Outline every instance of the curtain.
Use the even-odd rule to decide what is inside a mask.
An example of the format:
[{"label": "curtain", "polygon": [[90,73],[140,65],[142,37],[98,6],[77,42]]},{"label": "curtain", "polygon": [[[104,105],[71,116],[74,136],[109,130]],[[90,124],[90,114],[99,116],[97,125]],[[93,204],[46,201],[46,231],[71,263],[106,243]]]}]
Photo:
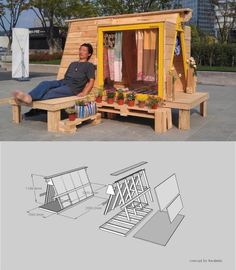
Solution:
[{"label": "curtain", "polygon": [[123,80],[125,85],[127,86],[131,86],[137,79],[137,52],[136,39],[136,35],[135,31],[125,31],[123,32],[122,45],[122,60],[123,64],[122,66]]},{"label": "curtain", "polygon": [[103,49],[103,77],[105,81],[107,79],[110,78],[110,72],[108,58],[108,50],[105,46]]},{"label": "curtain", "polygon": [[121,82],[122,80],[122,32],[116,32],[115,37],[114,57],[114,80],[117,82]]},{"label": "curtain", "polygon": [[114,57],[115,57],[114,53],[114,49],[108,48],[108,61],[110,74],[110,78],[113,82],[114,78]]},{"label": "curtain", "polygon": [[142,81],[143,79],[143,64],[144,42],[144,31],[142,30],[137,30],[136,32],[136,36],[137,54],[137,79],[138,81]]},{"label": "curtain", "polygon": [[144,42],[143,61],[143,80],[146,81],[155,81],[156,75],[156,55],[157,47],[157,31],[155,30],[145,30],[144,33]]}]

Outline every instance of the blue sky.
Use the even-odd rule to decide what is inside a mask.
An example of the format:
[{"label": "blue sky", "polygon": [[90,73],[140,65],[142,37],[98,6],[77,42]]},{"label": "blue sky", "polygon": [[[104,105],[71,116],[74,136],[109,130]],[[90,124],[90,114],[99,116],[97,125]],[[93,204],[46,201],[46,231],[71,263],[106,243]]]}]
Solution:
[{"label": "blue sky", "polygon": [[[20,16],[17,26],[17,27],[30,28],[40,26],[40,25],[36,16],[32,10],[26,10],[28,11],[23,11]],[[0,26],[0,31],[2,31],[2,29]],[[7,24],[6,25],[7,27]]]},{"label": "blue sky", "polygon": [[19,19],[18,24],[17,26],[19,27],[28,28],[36,26],[37,19],[33,11],[31,10],[26,11],[22,12],[22,13]]}]

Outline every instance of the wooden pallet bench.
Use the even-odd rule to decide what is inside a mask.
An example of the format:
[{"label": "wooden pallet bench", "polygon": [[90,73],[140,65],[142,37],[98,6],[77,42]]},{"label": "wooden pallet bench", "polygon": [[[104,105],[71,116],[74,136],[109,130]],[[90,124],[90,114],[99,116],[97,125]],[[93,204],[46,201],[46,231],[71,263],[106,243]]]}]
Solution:
[{"label": "wooden pallet bench", "polygon": [[179,121],[178,125],[179,129],[186,130],[190,129],[190,115],[191,109],[196,108],[194,107],[200,106],[200,114],[204,117],[208,116],[207,115],[207,103],[209,98],[209,94],[208,93],[198,92],[191,94],[190,94],[179,92],[180,93],[176,93],[175,100],[173,101],[165,101],[165,103],[164,107],[175,109],[179,109]]},{"label": "wooden pallet bench", "polygon": [[97,125],[97,124],[101,123],[101,115],[102,114],[98,113],[97,114],[89,116],[90,117],[82,118],[75,118],[77,119],[73,121],[69,121],[68,119],[63,120],[59,122],[59,131],[65,133],[73,134],[76,132],[77,128],[78,125],[82,124],[82,123],[87,121],[91,121],[93,125]]},{"label": "wooden pallet bench", "polygon": [[75,96],[71,97],[59,98],[46,100],[34,101],[32,104],[28,105],[21,103],[22,104],[17,104],[14,99],[9,100],[12,107],[13,122],[18,124],[20,123],[22,119],[21,110],[21,106],[26,106],[35,109],[47,110],[47,123],[48,131],[51,132],[58,132],[59,130],[59,124],[61,120],[61,110],[64,109],[74,106],[76,101],[83,99]]},{"label": "wooden pallet bench", "polygon": [[160,133],[166,132],[168,129],[172,128],[172,122],[171,109],[167,108],[163,108],[161,107],[157,109],[149,109],[148,107],[142,108],[137,107],[139,106],[130,107],[126,104],[122,105],[118,105],[117,103],[111,104],[109,104],[105,101],[100,102],[102,103],[97,103],[98,112],[102,113],[115,114],[116,114],[127,117],[128,116],[133,116],[154,119],[154,128],[155,132]]}]

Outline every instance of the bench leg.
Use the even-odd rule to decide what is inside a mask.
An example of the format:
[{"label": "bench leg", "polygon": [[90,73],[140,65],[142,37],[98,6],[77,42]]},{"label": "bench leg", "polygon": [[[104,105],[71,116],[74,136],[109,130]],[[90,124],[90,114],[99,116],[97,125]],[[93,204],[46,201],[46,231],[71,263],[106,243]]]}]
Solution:
[{"label": "bench leg", "polygon": [[155,128],[155,132],[158,133],[162,133],[167,131],[167,115],[166,111],[161,110],[157,110],[156,112],[155,110],[155,120],[154,118],[155,123],[154,124]]},{"label": "bench leg", "polygon": [[99,112],[98,114],[97,112],[96,117],[92,122],[93,125],[96,125],[101,123],[101,118],[102,116]]},{"label": "bench leg", "polygon": [[48,131],[51,132],[58,132],[59,130],[59,123],[61,119],[61,111],[59,110],[57,111],[48,111],[47,115],[47,119]]},{"label": "bench leg", "polygon": [[208,116],[207,115],[207,101],[205,101],[201,103],[200,106],[200,114],[204,117]]},{"label": "bench leg", "polygon": [[19,124],[21,121],[21,106],[19,105],[12,105],[12,117],[13,123]]},{"label": "bench leg", "polygon": [[167,112],[167,129],[171,129],[173,125],[172,122],[172,112],[170,108]]},{"label": "bench leg", "polygon": [[179,110],[179,129],[186,130],[190,129],[190,110]]}]

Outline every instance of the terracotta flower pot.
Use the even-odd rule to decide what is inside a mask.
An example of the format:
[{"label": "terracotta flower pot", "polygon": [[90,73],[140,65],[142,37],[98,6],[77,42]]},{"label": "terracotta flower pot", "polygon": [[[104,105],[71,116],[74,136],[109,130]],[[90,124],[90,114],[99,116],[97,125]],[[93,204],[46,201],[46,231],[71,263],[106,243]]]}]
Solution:
[{"label": "terracotta flower pot", "polygon": [[96,96],[96,101],[97,103],[101,103],[102,101],[102,96],[98,96],[97,98]]},{"label": "terracotta flower pot", "polygon": [[124,99],[118,99],[117,101],[118,105],[124,105]]},{"label": "terracotta flower pot", "polygon": [[129,107],[133,107],[135,104],[135,100],[128,100],[128,105]]},{"label": "terracotta flower pot", "polygon": [[68,115],[69,121],[75,121],[76,119],[76,114],[70,114]]},{"label": "terracotta flower pot", "polygon": [[157,109],[158,108],[158,104],[154,104],[153,106],[152,104],[152,109]]},{"label": "terracotta flower pot", "polygon": [[144,108],[146,104],[146,102],[144,101],[139,101],[139,106],[140,108]]},{"label": "terracotta flower pot", "polygon": [[108,104],[113,104],[114,102],[114,98],[108,98],[107,101]]}]

